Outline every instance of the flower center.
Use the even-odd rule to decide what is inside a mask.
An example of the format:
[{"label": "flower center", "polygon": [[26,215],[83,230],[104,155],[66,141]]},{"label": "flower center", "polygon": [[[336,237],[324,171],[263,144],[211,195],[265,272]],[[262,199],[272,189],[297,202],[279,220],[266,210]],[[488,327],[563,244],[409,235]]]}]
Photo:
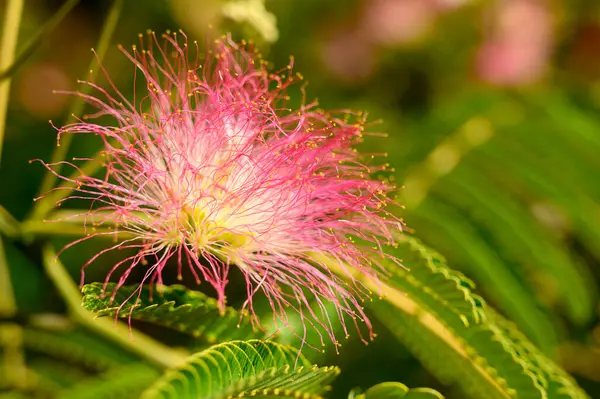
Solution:
[{"label": "flower center", "polygon": [[250,231],[241,232],[230,229],[222,222],[207,217],[203,209],[190,207],[186,207],[183,211],[182,220],[186,230],[186,243],[196,248],[200,251],[210,252],[225,260],[231,260],[237,257],[236,253],[241,249],[246,247],[253,241],[254,237]]}]

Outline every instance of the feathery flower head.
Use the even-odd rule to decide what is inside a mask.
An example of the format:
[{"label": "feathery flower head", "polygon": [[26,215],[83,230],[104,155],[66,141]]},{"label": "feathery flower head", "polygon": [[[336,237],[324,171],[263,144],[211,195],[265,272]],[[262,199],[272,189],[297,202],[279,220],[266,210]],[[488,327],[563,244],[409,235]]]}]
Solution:
[{"label": "feathery flower head", "polygon": [[[92,258],[84,268],[105,252],[119,248],[136,248],[135,254],[115,264],[106,279],[122,268],[118,286],[124,285],[133,268],[146,268],[144,282],[162,283],[161,274],[169,260],[181,270],[188,266],[198,282],[206,281],[215,288],[220,306],[224,306],[229,268],[237,266],[247,281],[247,299],[244,305],[256,323],[260,322],[253,308],[253,297],[259,290],[266,296],[274,312],[275,321],[288,324],[287,308],[297,311],[303,323],[324,331],[335,341],[334,328],[324,306],[332,301],[347,336],[345,318],[366,323],[371,339],[373,330],[359,303],[371,293],[359,280],[377,278],[382,269],[383,245],[393,243],[392,232],[402,227],[400,221],[385,211],[391,186],[368,175],[386,168],[368,165],[373,156],[364,161],[352,146],[361,141],[366,116],[348,111],[328,113],[316,108],[316,103],[303,104],[296,110],[288,109],[287,89],[302,77],[293,73],[291,64],[281,72],[270,73],[263,59],[248,46],[235,44],[228,36],[216,41],[201,64],[197,45],[189,46],[184,34],[165,34],[162,46],[151,32],[146,43],[123,52],[135,66],[136,80],[145,82],[144,96],[127,100],[108,78],[110,90],[89,82],[98,95],[78,94],[99,110],[92,116],[59,129],[59,136],[68,133],[92,133],[102,138],[105,174],[102,178],[81,174],[75,181],[78,193],[70,197],[90,199],[95,206],[85,214],[110,223],[127,236]],[[116,119],[116,127],[90,123],[89,119],[108,116]],[[97,232],[89,235],[113,234]]]}]

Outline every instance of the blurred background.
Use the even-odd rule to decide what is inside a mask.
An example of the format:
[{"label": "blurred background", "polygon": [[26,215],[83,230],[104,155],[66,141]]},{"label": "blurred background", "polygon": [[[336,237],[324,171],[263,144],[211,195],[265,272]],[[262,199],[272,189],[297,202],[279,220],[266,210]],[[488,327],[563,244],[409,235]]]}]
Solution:
[{"label": "blurred background", "polygon": [[[285,67],[293,54],[296,68],[308,82],[308,98],[317,98],[324,109],[352,108],[367,111],[375,123],[370,131],[387,133],[387,138],[367,137],[361,151],[388,154],[382,162],[390,162],[399,191],[398,201],[406,206],[401,215],[415,235],[444,255],[452,266],[476,281],[478,290],[493,306],[516,323],[532,341],[574,375],[591,397],[600,397],[600,334],[598,293],[600,266],[600,2],[585,0],[319,0],[128,0],[103,65],[124,94],[132,92],[132,66],[115,46],[136,44],[138,32],[182,29],[201,43],[218,33],[231,32],[236,39],[252,39],[275,68]],[[20,220],[30,211],[45,169],[28,161],[35,158],[49,159],[56,142],[56,132],[48,121],[63,125],[72,98],[52,90],[74,90],[86,73],[110,1],[84,0],[58,26],[14,76],[0,176],[0,202]],[[342,348],[341,354],[321,361],[339,365],[343,370],[332,397],[339,397],[357,384],[364,387],[390,379],[437,388],[449,398],[460,398],[459,392],[441,385],[405,350],[389,350],[390,334],[385,325],[375,325],[379,336],[369,348],[356,341]],[[62,312],[63,305],[38,266],[26,259],[30,249],[7,243],[7,256],[18,260],[11,263],[11,275],[21,315]],[[20,42],[33,35],[65,2],[57,0],[28,0],[26,4]],[[75,253],[66,253],[64,260],[78,280],[79,266],[95,245],[91,243]],[[73,157],[95,154],[97,142],[77,136],[71,151]],[[103,270],[90,274],[90,281],[103,279]],[[7,2],[0,0],[0,11]]]}]

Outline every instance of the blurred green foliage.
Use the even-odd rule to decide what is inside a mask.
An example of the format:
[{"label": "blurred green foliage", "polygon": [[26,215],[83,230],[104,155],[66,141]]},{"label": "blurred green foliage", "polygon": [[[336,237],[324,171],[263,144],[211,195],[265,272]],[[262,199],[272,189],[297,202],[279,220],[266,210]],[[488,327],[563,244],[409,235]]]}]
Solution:
[{"label": "blurred green foliage", "polygon": [[[556,1],[510,0],[542,7],[545,18],[521,10],[527,18],[510,24],[497,1],[473,1],[451,7],[442,0],[423,1],[412,10],[408,0],[395,0],[405,5],[376,14],[375,0],[269,0],[264,7],[276,18],[276,37],[270,16],[246,19],[222,12],[224,0],[128,0],[103,65],[124,93],[132,92],[132,67],[114,45],[136,43],[138,32],[182,29],[202,43],[230,30],[237,39],[252,39],[275,68],[286,66],[293,54],[295,67],[308,80],[308,98],[316,97],[323,109],[350,108],[368,111],[374,123],[360,151],[384,155],[396,172],[387,176],[400,186],[398,201],[406,206],[399,212],[414,235],[446,257],[449,265],[477,283],[477,292],[524,333],[549,358],[566,368],[591,397],[600,397],[600,312],[597,293],[600,282],[600,50],[600,4],[581,0],[562,4]],[[76,90],[76,80],[87,76],[86,68],[111,1],[83,1],[43,40],[42,44],[14,76],[0,175],[0,203],[20,221],[30,212],[45,170],[31,159],[49,159],[56,143],[56,131],[47,121],[61,125],[73,96],[52,94],[52,90]],[[36,396],[49,397],[76,388],[74,381],[117,381],[122,367],[141,388],[155,379],[158,370],[104,341],[65,316],[65,306],[41,265],[40,243],[5,239],[4,246],[19,314],[5,321],[21,325],[27,364],[38,378]],[[397,345],[396,337],[417,326],[390,318],[390,310],[373,308],[378,338],[368,346],[353,338],[336,351],[306,354],[309,359],[340,367],[343,372],[333,383],[332,398],[344,397],[354,388],[366,389],[384,381],[401,381],[409,385],[434,387],[450,399],[463,397],[460,385],[428,363],[427,356],[414,356],[416,344]],[[27,2],[19,44],[33,36],[64,2],[38,0]],[[88,242],[60,256],[75,280],[79,282],[79,268],[102,243]],[[141,323],[135,326],[174,347],[189,347],[189,337]],[[89,138],[76,137],[68,157],[92,156],[100,144]],[[89,271],[86,282],[103,281],[111,260],[108,255],[104,266]],[[509,24],[515,43],[500,35],[502,23]],[[517,30],[539,23],[538,37],[527,30],[520,39]],[[503,331],[505,319],[491,315],[495,329]],[[469,281],[465,276],[441,273],[453,281]],[[31,397],[14,393],[0,393],[0,397]],[[69,241],[54,239],[57,249]],[[233,305],[242,297],[230,294]],[[175,272],[165,280],[175,284]],[[490,44],[493,57],[483,51]],[[299,103],[299,92],[291,100]]]}]

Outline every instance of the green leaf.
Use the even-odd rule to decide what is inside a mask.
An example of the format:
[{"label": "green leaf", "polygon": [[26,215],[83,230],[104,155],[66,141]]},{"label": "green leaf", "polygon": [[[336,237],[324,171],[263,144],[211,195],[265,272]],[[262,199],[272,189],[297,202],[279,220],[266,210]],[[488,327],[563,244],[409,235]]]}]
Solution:
[{"label": "green leaf", "polygon": [[438,392],[432,389],[426,388],[414,388],[409,391],[405,397],[405,399],[444,399],[444,397]]},{"label": "green leaf", "polygon": [[475,358],[455,332],[436,321],[432,316],[414,303],[409,302],[414,307],[414,311],[399,310],[397,305],[390,304],[386,300],[372,305],[371,310],[381,320],[385,320],[388,328],[412,353],[423,365],[443,383],[448,385],[459,384],[468,395],[473,398],[502,399],[512,398],[506,386],[496,377],[496,373],[485,365],[485,361],[474,361]]},{"label": "green leaf", "polygon": [[[35,373],[36,379],[36,386],[44,385],[49,386],[55,390],[67,388],[84,379],[88,378],[90,374],[83,369],[80,365],[73,365],[60,360],[61,359],[52,359],[45,357],[33,358],[28,363],[28,367]],[[40,382],[46,383],[41,385]]]},{"label": "green leaf", "polygon": [[425,388],[417,388],[411,389],[399,382],[385,382],[376,385],[370,388],[363,394],[355,397],[357,399],[444,399],[443,395],[433,389]]},{"label": "green leaf", "polygon": [[228,307],[221,313],[216,300],[200,292],[191,290],[181,285],[165,286],[160,285],[146,286],[124,286],[117,289],[115,283],[109,283],[105,291],[102,283],[93,283],[83,287],[83,306],[90,311],[101,316],[127,318],[149,322],[168,327],[206,341],[212,343],[220,342],[237,339],[246,339],[261,336],[260,332],[254,330],[247,315],[242,315],[232,308]]},{"label": "green leaf", "polygon": [[[550,202],[558,206],[572,224],[575,231],[585,242],[588,250],[600,257],[600,250],[596,244],[600,238],[600,231],[595,219],[588,216],[595,213],[596,204],[586,191],[582,191],[580,187],[574,184],[568,175],[556,173],[548,173],[548,169],[540,165],[522,152],[506,156],[507,149],[488,146],[483,146],[474,156],[476,163],[475,167],[484,170],[487,176],[514,196],[522,196],[533,205],[537,201]],[[517,146],[513,146],[514,151]],[[513,161],[518,158],[518,162]]]},{"label": "green leaf", "polygon": [[[545,351],[550,351],[555,346],[556,340],[553,324],[547,315],[540,310],[535,297],[529,288],[507,268],[495,250],[479,233],[472,224],[463,218],[451,207],[432,197],[430,197],[421,204],[413,216],[417,216],[423,231],[424,236],[437,247],[446,251],[461,262],[461,266],[466,268],[481,284],[487,288],[491,299],[500,305],[502,310],[519,323],[536,341]],[[438,220],[445,220],[439,224]]]},{"label": "green leaf", "polygon": [[82,380],[78,383],[68,389],[61,391],[59,398],[64,399],[124,399],[137,398],[151,383],[155,381],[159,374],[156,370],[143,363],[138,363],[112,369],[106,372],[93,377]]},{"label": "green leaf", "polygon": [[431,272],[430,261],[435,258],[437,269],[447,269],[448,276],[453,274],[436,254],[428,254],[428,250],[413,238],[405,237],[400,243],[399,251],[421,254],[422,260],[405,257],[404,262],[414,276],[423,282],[422,293],[403,291],[405,284],[399,280],[399,276],[393,275],[384,287],[385,300],[372,302],[369,306],[376,316],[385,321],[386,325],[422,362],[428,369],[444,382],[457,384],[473,398],[505,399],[517,397],[521,399],[549,399],[558,398],[553,392],[563,392],[561,398],[583,399],[588,397],[572,381],[569,376],[547,358],[500,316],[485,306],[482,300],[478,302],[479,323],[457,323],[457,314],[462,314],[457,305],[463,302],[463,307],[470,302],[466,298],[476,298],[465,284],[465,293],[462,300],[445,294],[440,297],[446,300],[445,307],[436,306],[429,298],[428,290],[435,291],[436,285],[427,286],[427,277]]},{"label": "green leaf", "polygon": [[574,106],[564,94],[557,91],[552,92],[547,90],[539,94],[531,93],[525,97],[530,103],[535,105],[543,113],[543,117],[551,120],[554,124],[558,124],[562,130],[571,133],[564,136],[570,136],[589,148],[597,150],[600,149],[600,138],[597,133],[597,121],[591,118],[579,108]]},{"label": "green leaf", "polygon": [[294,398],[320,398],[322,393],[328,390],[328,384],[340,371],[335,367],[325,367],[319,368],[310,364],[296,349],[269,341],[251,340],[249,341],[234,341],[216,345],[191,356],[181,368],[168,372],[142,395],[142,399],[194,399],[199,398],[222,399],[246,396],[270,396]]},{"label": "green leaf", "polygon": [[[565,247],[546,229],[534,218],[529,209],[523,207],[517,201],[495,185],[484,175],[465,163],[455,171],[449,178],[440,180],[438,187],[441,192],[440,197],[453,201],[461,208],[470,209],[469,219],[486,227],[493,235],[496,246],[504,256],[511,256],[516,263],[526,268],[526,275],[542,275],[555,282],[557,299],[565,305],[571,318],[580,322],[589,318],[593,311],[594,296],[586,277],[579,272]],[[503,289],[503,285],[495,285],[495,289]],[[443,218],[439,223],[444,223]]]},{"label": "green leaf", "polygon": [[427,249],[416,239],[407,235],[403,235],[397,238],[397,245],[393,252],[403,263],[408,269],[400,268],[390,265],[391,280],[404,292],[413,298],[417,298],[439,315],[446,315],[449,323],[467,326],[481,324],[483,315],[481,311],[483,300],[469,289],[474,286],[473,282],[461,273],[451,270],[445,266],[445,261],[443,257],[434,251]]},{"label": "green leaf", "polygon": [[516,350],[532,364],[536,366],[538,371],[548,383],[547,388],[548,398],[587,398],[586,394],[577,384],[574,379],[565,372],[555,363],[549,360],[537,350],[535,346],[519,331],[516,325],[492,310],[488,309],[487,314],[502,334],[510,340]]},{"label": "green leaf", "polygon": [[46,355],[58,360],[81,365],[91,370],[101,371],[127,363],[134,362],[136,358],[121,350],[95,337],[88,332],[82,329],[75,329],[59,332],[53,332],[30,328],[24,328],[23,333],[24,347],[28,350]]}]

